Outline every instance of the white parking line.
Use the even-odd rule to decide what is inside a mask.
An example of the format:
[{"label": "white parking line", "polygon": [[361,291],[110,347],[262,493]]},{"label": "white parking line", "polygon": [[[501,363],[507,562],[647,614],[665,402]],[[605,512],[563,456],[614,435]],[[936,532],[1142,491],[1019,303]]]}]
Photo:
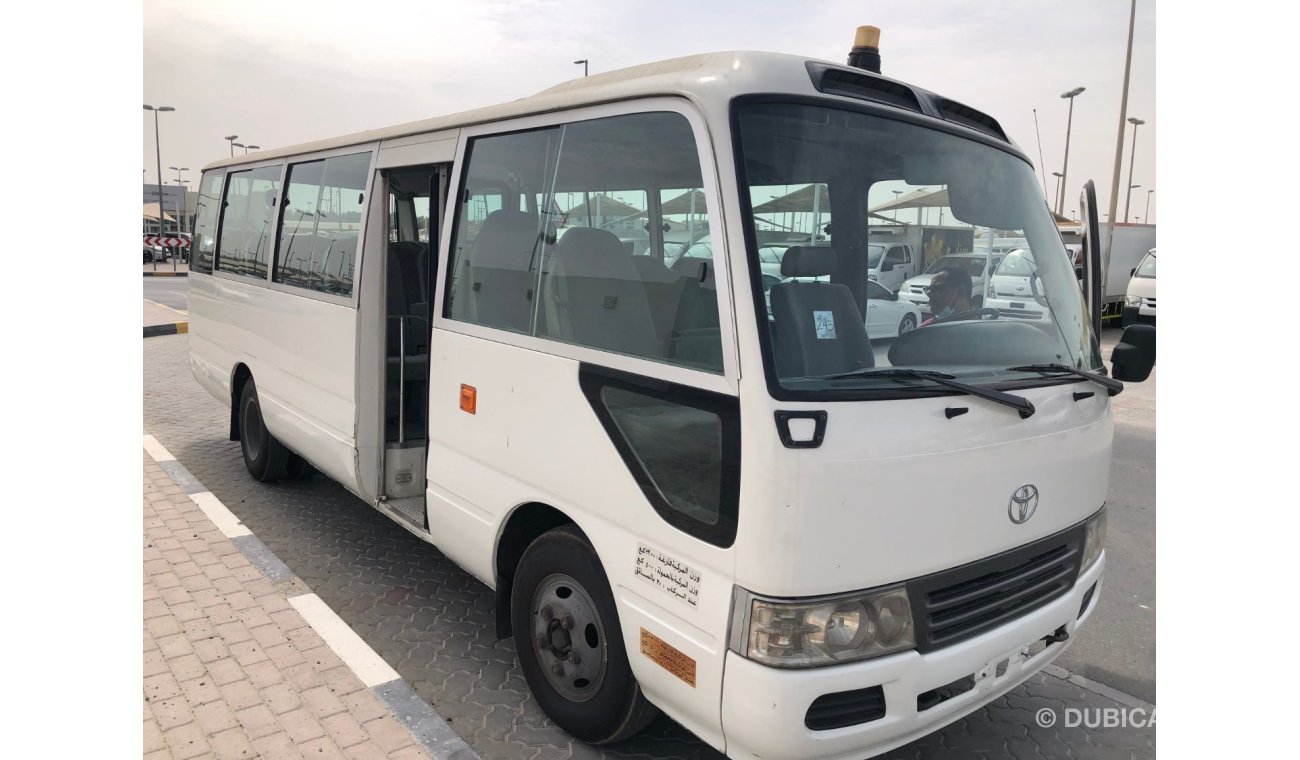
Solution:
[{"label": "white parking line", "polygon": [[227,538],[234,538],[240,536],[251,535],[251,531],[211,492],[205,491],[188,496],[193,501]]},{"label": "white parking line", "polygon": [[289,602],[302,616],[325,642],[349,667],[367,688],[397,680],[400,675],[387,663],[327,605],[314,592],[290,598]]},{"label": "white parking line", "polygon": [[176,458],[151,435],[145,434],[143,437],[143,447],[155,461],[161,463],[165,461],[174,461]]}]

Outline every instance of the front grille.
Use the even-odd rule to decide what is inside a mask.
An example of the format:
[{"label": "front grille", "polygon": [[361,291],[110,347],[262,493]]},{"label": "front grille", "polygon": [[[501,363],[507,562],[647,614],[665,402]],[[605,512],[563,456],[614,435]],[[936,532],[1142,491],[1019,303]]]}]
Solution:
[{"label": "front grille", "polygon": [[815,731],[826,730],[860,724],[884,717],[886,710],[883,689],[880,685],[868,688],[827,694],[817,698],[810,707],[805,718],[806,727]]},{"label": "front grille", "polygon": [[925,653],[971,638],[1039,608],[1067,592],[1076,583],[1085,527],[1081,524],[1059,533],[989,558],[910,581],[907,585],[914,611],[918,651]]}]

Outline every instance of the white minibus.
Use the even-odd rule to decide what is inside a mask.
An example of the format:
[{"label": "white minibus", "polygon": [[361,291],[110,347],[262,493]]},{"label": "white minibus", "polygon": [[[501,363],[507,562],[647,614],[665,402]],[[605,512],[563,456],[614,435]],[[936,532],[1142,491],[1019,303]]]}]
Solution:
[{"label": "white minibus", "polygon": [[[189,284],[192,375],[230,408],[229,428],[254,479],[272,481],[309,464],[440,551],[496,592],[498,635],[512,636],[533,698],[557,725],[587,743],[611,743],[635,733],[661,711],[731,758],[861,758],[909,742],[990,702],[1057,658],[1095,608],[1106,560],[1102,544],[1117,379],[1143,380],[1154,361],[1153,327],[1134,326],[1105,374],[1093,309],[1078,283],[1030,164],[989,114],[879,74],[869,33],[846,64],[749,51],[697,55],[585,77],[503,105],[218,161],[203,171]],[[1052,318],[1039,324],[999,318],[996,308],[971,308],[889,338],[869,338],[865,323],[872,230],[899,222],[867,212],[901,193],[944,186],[944,222],[1029,241]],[[765,290],[759,241],[790,235],[817,242],[785,248],[778,280]],[[818,196],[818,207],[771,200]],[[686,235],[710,240],[679,254]]]}]

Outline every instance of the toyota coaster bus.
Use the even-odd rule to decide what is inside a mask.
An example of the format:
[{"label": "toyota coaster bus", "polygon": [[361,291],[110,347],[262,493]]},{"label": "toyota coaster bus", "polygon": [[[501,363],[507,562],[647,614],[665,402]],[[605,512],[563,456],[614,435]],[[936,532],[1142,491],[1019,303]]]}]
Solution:
[{"label": "toyota coaster bus", "polygon": [[[202,174],[190,283],[192,375],[230,409],[229,429],[254,479],[272,481],[309,463],[495,590],[498,635],[512,636],[533,698],[557,725],[587,743],[612,743],[636,733],[661,711],[731,758],[862,758],[917,739],[1004,694],[1060,655],[1095,608],[1106,562],[1103,542],[1112,435],[1111,396],[1151,371],[1155,328],[1134,325],[1114,353],[1109,377],[1097,343],[1100,271],[1094,231],[1083,293],[1029,163],[989,114],[879,74],[875,31],[862,28],[848,65],[761,52],[707,53],[590,76],[503,105],[213,162]],[[980,236],[1024,238],[1036,265],[1034,297],[1051,319],[1011,320],[992,308],[958,310],[941,282],[929,286],[930,323],[887,340],[867,337],[870,302],[898,296],[868,279],[868,242],[876,226],[906,224],[867,211],[904,193],[942,188],[940,218]],[[779,275],[761,269],[760,246],[779,260]]]}]

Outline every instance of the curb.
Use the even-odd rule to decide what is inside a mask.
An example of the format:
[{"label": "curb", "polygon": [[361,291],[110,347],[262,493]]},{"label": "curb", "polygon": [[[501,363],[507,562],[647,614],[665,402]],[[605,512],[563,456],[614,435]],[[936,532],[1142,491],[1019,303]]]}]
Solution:
[{"label": "curb", "polygon": [[143,448],[214,524],[265,577],[281,588],[288,601],[333,651],[435,760],[480,760],[480,756],[446,722],[438,713],[332,610],[198,480],[154,437],[146,433],[143,438]]},{"label": "curb", "polygon": [[186,271],[177,271],[173,272],[161,271],[143,271],[143,277],[187,277],[189,273]]},{"label": "curb", "polygon": [[143,327],[143,338],[180,334],[188,333],[188,322],[179,322],[159,325],[148,325]]}]

